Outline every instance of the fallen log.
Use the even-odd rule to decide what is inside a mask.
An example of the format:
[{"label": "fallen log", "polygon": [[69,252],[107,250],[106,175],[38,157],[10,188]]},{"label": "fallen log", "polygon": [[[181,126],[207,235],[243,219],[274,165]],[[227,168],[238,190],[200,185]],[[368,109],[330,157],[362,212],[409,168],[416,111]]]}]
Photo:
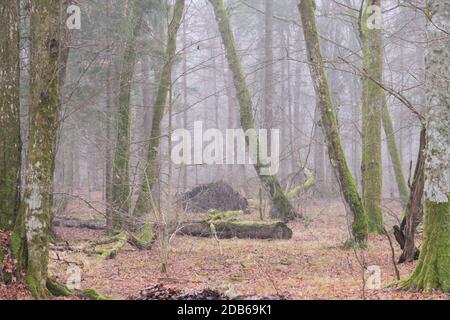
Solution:
[{"label": "fallen log", "polygon": [[186,225],[180,229],[179,234],[200,237],[210,237],[215,235],[220,239],[229,239],[234,237],[244,239],[290,239],[292,236],[292,230],[284,222],[278,221],[219,221],[207,222],[199,222]]},{"label": "fallen log", "polygon": [[106,229],[106,222],[101,220],[88,220],[74,219],[72,218],[68,219],[63,218],[55,218],[53,222],[53,226],[62,227],[73,228],[88,229],[97,230],[101,230]]}]

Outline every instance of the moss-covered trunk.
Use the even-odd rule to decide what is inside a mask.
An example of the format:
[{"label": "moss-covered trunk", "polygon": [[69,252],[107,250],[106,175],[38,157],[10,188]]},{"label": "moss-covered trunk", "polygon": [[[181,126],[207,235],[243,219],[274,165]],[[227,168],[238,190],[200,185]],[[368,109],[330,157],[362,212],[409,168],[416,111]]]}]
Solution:
[{"label": "moss-covered trunk", "polygon": [[386,138],[388,150],[393,168],[401,203],[405,207],[408,201],[409,192],[406,180],[404,175],[400,153],[396,142],[394,129],[391,116],[389,110],[388,106],[385,99],[383,106],[382,115],[382,122]]},{"label": "moss-covered trunk", "polygon": [[362,194],[364,207],[368,218],[369,227],[369,231],[376,233],[382,233],[384,229],[381,203],[382,201],[382,169],[381,146],[381,127],[382,111],[384,100],[384,95],[383,90],[377,83],[382,82],[383,66],[383,57],[382,36],[381,29],[376,27],[369,28],[370,6],[374,6],[381,7],[381,0],[366,0],[361,17],[361,30],[360,28],[363,57],[363,68],[368,75],[363,77],[362,108],[362,162],[361,166],[362,174]]},{"label": "moss-covered trunk", "polygon": [[20,76],[19,61],[19,1],[12,0],[0,2],[0,30],[2,30],[0,37],[0,163],[0,229],[11,230],[14,226],[19,206],[20,169],[21,167],[21,147],[19,106],[19,80]]},{"label": "moss-covered trunk", "polygon": [[[237,51],[234,36],[231,27],[227,11],[222,0],[209,0],[214,9],[216,19],[225,49],[227,58],[228,64],[233,76],[233,81],[240,107],[240,115],[241,127],[246,131],[254,128],[254,123],[251,97],[240,60]],[[255,165],[255,169],[264,187],[270,196],[272,203],[272,217],[276,218],[288,219],[295,212],[275,175],[265,175],[261,174],[262,164],[260,160]]]},{"label": "moss-covered trunk", "polygon": [[418,263],[410,279],[405,282],[404,287],[408,289],[420,289],[428,292],[438,288],[446,292],[450,292],[450,208],[449,204],[450,190],[450,158],[449,154],[450,144],[450,94],[448,88],[449,70],[449,57],[450,39],[448,35],[450,28],[450,0],[427,0],[427,6],[430,20],[427,31],[428,45],[425,62],[426,72],[426,93],[428,113],[427,118],[427,141],[425,171],[425,218],[424,239]]},{"label": "moss-covered trunk", "polygon": [[133,84],[133,78],[136,60],[136,41],[143,17],[143,0],[138,0],[130,3],[131,7],[128,13],[128,18],[125,31],[125,45],[120,63],[119,86],[116,103],[117,108],[116,123],[116,132],[117,138],[114,153],[111,193],[112,219],[112,225],[113,229],[118,230],[123,227],[124,216],[128,215],[130,207],[131,197],[131,192],[129,176],[129,165],[131,137],[131,92]]},{"label": "moss-covered trunk", "polygon": [[[59,89],[59,78],[61,1],[32,1],[31,6],[31,47],[30,51],[31,103],[29,111],[29,137],[26,167],[26,176],[23,199],[20,208],[21,221],[25,226],[18,226],[19,234],[25,231],[27,250],[27,282],[32,293],[35,297],[40,298],[47,296],[49,292],[46,287],[47,280],[48,248],[50,230],[52,187],[53,189],[53,173],[58,123],[58,108],[60,104]],[[24,251],[23,248],[14,248],[14,251]]]},{"label": "moss-covered trunk", "polygon": [[173,62],[176,54],[176,43],[177,35],[181,22],[184,10],[185,0],[177,0],[175,4],[173,16],[169,26],[167,45],[164,56],[164,63],[160,78],[158,90],[154,106],[151,132],[146,164],[143,181],[134,212],[134,216],[149,212],[152,208],[151,203],[151,191],[153,186],[157,181],[159,175],[157,171],[159,149],[162,132],[162,122],[166,108],[167,98],[171,83],[171,75]]},{"label": "moss-covered trunk", "polygon": [[337,120],[337,116],[333,105],[328,84],[327,76],[325,72],[323,59],[320,46],[319,37],[314,10],[314,0],[302,0],[298,6],[302,22],[304,35],[305,39],[310,72],[317,98],[319,102],[318,104],[322,122],[322,126],[326,139],[329,157],[339,184],[347,208],[352,215],[353,220],[352,225],[352,241],[361,246],[365,246],[367,239],[367,218],[353,178],[349,169],[342,146],[340,138],[340,132]]}]

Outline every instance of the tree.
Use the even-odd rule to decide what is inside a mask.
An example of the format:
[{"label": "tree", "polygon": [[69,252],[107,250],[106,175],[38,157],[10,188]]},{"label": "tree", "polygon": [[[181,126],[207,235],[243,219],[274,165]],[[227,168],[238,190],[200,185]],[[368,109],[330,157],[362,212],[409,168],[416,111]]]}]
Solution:
[{"label": "tree", "polygon": [[362,111],[362,162],[361,166],[362,174],[362,194],[364,207],[368,218],[369,227],[369,231],[376,233],[382,233],[384,229],[381,203],[382,199],[382,169],[381,146],[381,122],[384,100],[385,99],[383,90],[376,82],[382,82],[383,66],[383,52],[381,28],[375,26],[371,26],[369,21],[371,14],[370,7],[376,6],[381,9],[381,0],[366,0],[362,10],[361,16],[360,29],[363,57],[363,69],[367,72],[368,76],[363,76]]},{"label": "tree", "polygon": [[177,0],[174,7],[173,16],[169,26],[167,45],[164,56],[164,63],[160,78],[157,95],[155,100],[149,146],[148,149],[147,162],[144,175],[144,179],[138,197],[134,213],[134,215],[138,215],[149,212],[152,207],[150,194],[153,186],[156,182],[158,178],[157,166],[158,164],[158,151],[160,144],[162,129],[162,122],[166,108],[167,98],[171,85],[171,79],[172,67],[176,53],[176,45],[177,35],[181,22],[184,10],[185,0]]},{"label": "tree", "polygon": [[[31,103],[29,111],[29,136],[26,166],[26,175],[23,198],[20,207],[20,216],[18,230],[25,232],[26,240],[26,265],[27,283],[34,297],[41,298],[48,296],[47,281],[48,250],[51,216],[51,203],[53,187],[53,173],[58,124],[58,108],[60,104],[59,88],[60,48],[60,37],[61,1],[42,0],[31,2],[31,53],[30,68],[31,81],[30,85],[31,93]],[[13,239],[13,251],[17,253],[25,251],[23,247],[18,248]]]},{"label": "tree", "polygon": [[19,51],[19,1],[2,1],[0,4],[0,28],[2,32],[0,35],[0,90],[1,94],[0,101],[0,229],[11,230],[14,226],[19,206],[19,197],[21,157],[20,117],[19,113],[20,107],[19,98],[20,62]]},{"label": "tree", "polygon": [[111,212],[113,216],[112,223],[113,229],[120,229],[123,224],[123,219],[122,214],[128,214],[130,208],[131,196],[129,176],[129,168],[131,129],[131,92],[133,84],[133,78],[136,61],[136,41],[143,17],[144,11],[144,0],[137,0],[132,2],[129,10],[125,33],[125,46],[122,54],[119,79],[119,90],[116,103],[117,107],[116,124],[116,129],[117,139],[114,153],[114,157],[111,194],[112,198],[112,208]]},{"label": "tree", "polygon": [[448,36],[450,16],[450,0],[428,0],[427,4],[429,23],[427,31],[427,42],[428,48],[425,60],[426,74],[427,126],[427,140],[425,170],[425,213],[424,242],[421,248],[420,257],[413,274],[404,284],[405,289],[419,289],[428,292],[438,288],[446,292],[450,292],[450,209],[449,205],[450,189],[450,160],[449,156],[450,140],[450,119],[449,71],[449,56],[450,40]]},{"label": "tree", "polygon": [[352,215],[353,220],[351,233],[352,237],[351,241],[360,246],[365,246],[367,241],[367,219],[362,202],[346,160],[340,138],[340,132],[337,120],[337,116],[333,105],[328,84],[327,76],[325,72],[314,10],[315,10],[314,0],[301,0],[298,7],[301,18],[306,45],[308,61],[310,72],[317,98],[319,100],[318,104],[322,122],[322,126],[326,139],[329,157],[336,176],[347,208]]},{"label": "tree", "polygon": [[[263,122],[264,128],[268,130],[272,129],[274,125],[273,112],[273,101],[275,92],[274,87],[275,85],[274,80],[273,63],[274,65],[273,50],[273,0],[265,0],[265,22],[264,45],[264,99]],[[270,131],[268,131],[268,152],[271,152],[270,139]]]},{"label": "tree", "polygon": [[397,144],[393,125],[392,120],[386,100],[383,104],[382,115],[382,122],[386,138],[387,145],[394,172],[394,173],[401,202],[405,207],[408,201],[409,193],[407,183],[404,175],[400,153]]},{"label": "tree", "polygon": [[[233,81],[240,107],[240,116],[241,126],[244,131],[254,128],[253,111],[251,97],[240,60],[237,51],[234,36],[231,27],[228,14],[224,4],[222,0],[209,0],[214,10],[215,16],[226,52],[228,63],[233,76]],[[262,175],[261,172],[262,165],[261,161],[257,161],[254,167],[263,185],[270,196],[272,203],[272,217],[277,217],[287,220],[295,212],[275,175]]]}]

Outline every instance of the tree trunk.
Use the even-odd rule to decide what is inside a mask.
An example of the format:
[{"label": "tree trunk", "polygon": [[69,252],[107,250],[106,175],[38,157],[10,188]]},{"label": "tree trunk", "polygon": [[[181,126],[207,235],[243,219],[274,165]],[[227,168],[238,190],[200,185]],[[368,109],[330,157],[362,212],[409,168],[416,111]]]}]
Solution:
[{"label": "tree trunk", "polygon": [[322,56],[314,11],[315,6],[313,0],[302,0],[298,7],[302,22],[306,45],[310,71],[319,105],[319,110],[321,114],[322,124],[327,144],[329,157],[337,178],[347,208],[352,215],[351,241],[360,246],[365,246],[367,241],[367,218],[359,195],[351,173],[349,169],[341,143],[339,126],[338,126],[336,113],[331,99],[327,77],[324,68],[324,64]]},{"label": "tree trunk", "polygon": [[[376,27],[371,29],[368,28],[370,14],[367,9],[371,6],[381,7],[381,0],[366,0],[362,15],[361,24],[361,39],[363,55],[363,68],[367,73],[369,77],[363,77],[362,110],[362,162],[361,166],[362,174],[362,187],[363,203],[368,219],[369,231],[380,234],[384,231],[382,209],[382,169],[381,146],[381,119],[384,100],[383,90],[377,83],[382,82],[383,66],[383,55],[382,36],[381,29]],[[374,78],[373,82],[370,78]]]},{"label": "tree trunk", "polygon": [[11,230],[14,226],[19,206],[20,196],[21,147],[20,126],[20,112],[19,91],[20,71],[19,60],[20,62],[19,47],[19,1],[2,1],[0,4],[0,29],[2,32],[0,35],[0,90],[1,94],[0,99],[0,229]]},{"label": "tree trunk", "polygon": [[128,13],[128,20],[125,33],[126,41],[121,63],[119,79],[119,90],[117,98],[117,106],[116,131],[117,137],[114,155],[114,160],[112,178],[112,211],[113,219],[112,224],[114,229],[118,230],[122,228],[124,219],[123,215],[128,215],[130,207],[131,195],[129,176],[129,168],[131,129],[131,93],[133,82],[133,78],[136,60],[136,41],[143,17],[143,1],[133,1],[130,11]]},{"label": "tree trunk", "polygon": [[409,192],[403,170],[402,163],[395,136],[392,120],[387,104],[385,99],[383,106],[382,115],[382,119],[383,127],[385,132],[388,149],[393,168],[396,181],[401,202],[404,207],[408,203]]},{"label": "tree trunk", "polygon": [[449,187],[450,157],[449,159],[450,137],[449,131],[450,125],[449,113],[450,109],[450,97],[448,89],[449,69],[449,56],[450,40],[448,36],[450,16],[450,0],[427,0],[430,21],[427,32],[428,44],[425,66],[426,66],[426,93],[428,113],[427,124],[427,141],[425,171],[425,215],[424,242],[422,246],[418,264],[410,279],[403,284],[406,289],[417,289],[430,292],[436,288],[450,293],[450,210],[449,203],[450,191]]},{"label": "tree trunk", "polygon": [[411,262],[418,258],[419,250],[416,248],[414,239],[417,227],[423,216],[422,200],[424,188],[424,173],[425,159],[426,137],[426,128],[422,128],[420,136],[420,144],[418,158],[416,164],[415,172],[408,203],[405,212],[404,222],[400,228],[400,231],[404,233],[404,240],[403,251],[399,261],[399,263],[407,262]]},{"label": "tree trunk", "polygon": [[268,130],[268,147],[267,149],[270,154],[271,151],[270,140],[270,129],[272,129],[274,125],[273,112],[273,101],[275,92],[274,87],[273,62],[274,64],[273,51],[273,0],[265,0],[265,22],[264,45],[264,101],[263,124],[263,128]]},{"label": "tree trunk", "polygon": [[134,212],[134,216],[149,212],[152,208],[151,203],[151,189],[158,179],[159,175],[157,171],[158,161],[158,150],[160,146],[160,142],[162,133],[162,122],[166,107],[168,93],[171,86],[171,77],[172,67],[176,52],[176,45],[177,33],[180,26],[184,10],[185,0],[177,0],[175,4],[173,16],[169,26],[167,45],[164,58],[164,65],[161,74],[158,90],[154,107],[150,140],[148,151],[147,162],[144,174],[143,181]]},{"label": "tree trunk", "polygon": [[47,281],[48,247],[50,230],[51,208],[51,198],[53,187],[53,173],[58,123],[58,109],[60,105],[59,86],[60,33],[61,1],[34,1],[31,5],[31,73],[31,99],[29,129],[29,137],[26,168],[27,172],[25,181],[24,194],[20,209],[20,222],[24,223],[27,243],[27,283],[34,297],[41,298],[46,297],[49,293],[46,286]]},{"label": "tree trunk", "polygon": [[[244,74],[242,66],[237,53],[234,37],[231,27],[227,11],[222,0],[209,0],[214,9],[215,16],[226,52],[228,63],[233,76],[233,81],[240,107],[240,116],[241,126],[244,131],[254,128],[253,111],[251,97]],[[259,160],[254,167],[261,181],[271,198],[272,204],[272,217],[281,218],[287,220],[294,214],[294,210],[286,196],[276,176],[272,175],[262,175],[261,170],[262,166]]]}]

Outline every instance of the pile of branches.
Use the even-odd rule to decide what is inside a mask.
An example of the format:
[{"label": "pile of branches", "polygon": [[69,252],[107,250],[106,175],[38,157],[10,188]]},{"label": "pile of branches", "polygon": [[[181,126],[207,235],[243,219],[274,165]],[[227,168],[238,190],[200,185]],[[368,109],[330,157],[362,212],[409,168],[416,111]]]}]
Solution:
[{"label": "pile of branches", "polygon": [[129,297],[132,300],[212,300],[216,301],[225,300],[285,300],[289,299],[289,295],[279,294],[264,296],[250,296],[252,295],[230,297],[216,290],[211,289],[193,290],[186,291],[169,288],[165,288],[162,284],[158,284],[141,291],[138,295]]},{"label": "pile of branches", "polygon": [[232,189],[232,187],[224,182],[215,182],[215,183],[200,185],[189,191],[180,195],[178,201],[186,212],[194,212],[192,213],[206,212],[212,209],[220,211],[234,211],[241,210],[248,213],[248,203],[247,199]]},{"label": "pile of branches", "polygon": [[226,296],[219,292],[215,290],[209,289],[205,289],[197,291],[185,291],[168,288],[166,288],[161,284],[153,286],[143,290],[136,296],[129,297],[133,300],[229,300]]}]

